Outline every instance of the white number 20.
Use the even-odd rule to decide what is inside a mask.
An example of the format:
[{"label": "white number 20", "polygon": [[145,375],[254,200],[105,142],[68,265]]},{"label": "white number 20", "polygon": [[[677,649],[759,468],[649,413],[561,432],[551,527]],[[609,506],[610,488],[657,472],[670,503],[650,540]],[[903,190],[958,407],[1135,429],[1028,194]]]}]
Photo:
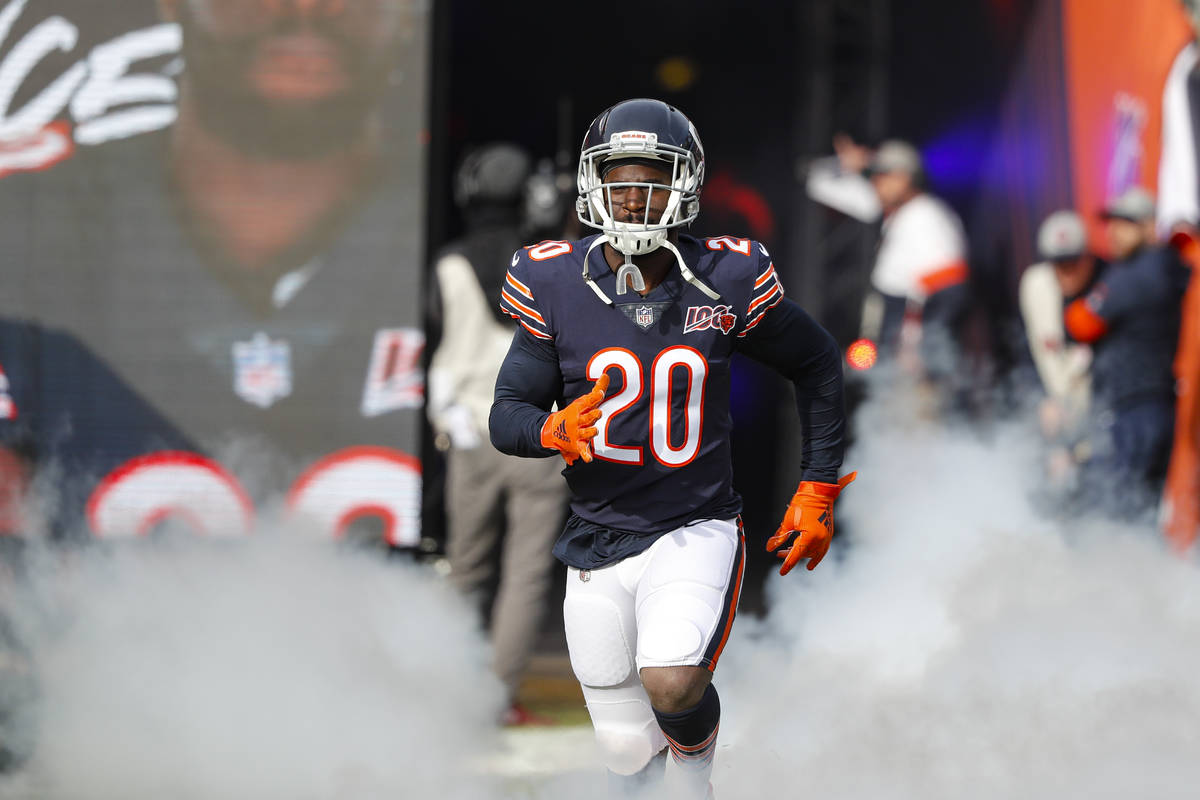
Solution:
[{"label": "white number 20", "polygon": [[[690,463],[698,452],[702,436],[704,387],[707,374],[707,362],[700,352],[688,346],[674,346],[660,352],[650,367],[650,407],[648,436],[651,453],[658,462],[666,466],[679,467]],[[587,378],[594,381],[610,369],[620,370],[622,377],[622,389],[599,406],[600,417],[596,424],[597,434],[592,443],[594,453],[598,458],[624,464],[639,465],[644,463],[642,446],[616,444],[610,441],[608,427],[614,417],[630,408],[641,399],[644,387],[644,368],[635,353],[623,348],[609,348],[594,354],[587,367]],[[672,411],[675,401],[672,389],[675,370],[685,370],[687,378],[685,396],[683,400],[684,428],[682,432],[672,430]]]}]

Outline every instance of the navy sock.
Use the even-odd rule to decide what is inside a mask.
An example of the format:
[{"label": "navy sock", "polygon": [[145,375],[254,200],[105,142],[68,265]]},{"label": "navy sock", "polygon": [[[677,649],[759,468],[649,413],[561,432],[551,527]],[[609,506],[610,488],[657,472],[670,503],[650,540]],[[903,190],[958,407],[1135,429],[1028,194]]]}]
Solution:
[{"label": "navy sock", "polygon": [[698,769],[705,768],[711,761],[715,748],[720,716],[719,696],[714,686],[710,683],[699,703],[694,707],[678,712],[668,713],[654,710],[658,723],[666,738],[676,762],[684,766],[693,766]]}]

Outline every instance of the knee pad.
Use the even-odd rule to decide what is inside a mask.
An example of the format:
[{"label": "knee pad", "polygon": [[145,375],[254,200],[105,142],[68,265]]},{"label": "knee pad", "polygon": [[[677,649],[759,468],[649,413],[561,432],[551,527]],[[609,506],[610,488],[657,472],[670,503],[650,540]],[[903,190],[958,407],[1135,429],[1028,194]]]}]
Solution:
[{"label": "knee pad", "polygon": [[642,621],[638,639],[638,667],[680,664],[698,664],[720,615],[721,596],[713,588],[697,586],[681,586],[661,591],[651,595],[642,608],[640,617]]},{"label": "knee pad", "polygon": [[596,742],[601,754],[602,763],[615,774],[627,776],[639,773],[664,746],[656,743],[656,738],[661,738],[656,722],[652,720],[645,725],[642,730],[621,730],[596,728],[595,732]]},{"label": "knee pad", "polygon": [[611,687],[624,683],[634,673],[634,655],[621,612],[616,603],[603,595],[568,595],[564,602],[564,624],[571,664],[577,678],[585,687]]},{"label": "knee pad", "polygon": [[651,593],[638,611],[637,654],[637,667],[664,667],[700,664],[712,638],[721,634],[720,628],[725,615],[720,590],[698,584],[681,583]]},{"label": "knee pad", "polygon": [[599,688],[584,686],[583,690],[595,732],[596,741],[604,765],[615,774],[632,775],[643,769],[666,744],[645,691],[636,677],[617,687]]}]

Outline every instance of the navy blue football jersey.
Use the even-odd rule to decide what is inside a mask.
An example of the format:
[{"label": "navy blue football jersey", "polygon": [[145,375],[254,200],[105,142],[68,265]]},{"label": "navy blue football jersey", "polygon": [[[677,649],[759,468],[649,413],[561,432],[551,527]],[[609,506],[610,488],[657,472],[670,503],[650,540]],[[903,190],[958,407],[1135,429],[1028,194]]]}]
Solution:
[{"label": "navy blue football jersey", "polygon": [[721,296],[714,301],[675,270],[647,295],[617,293],[615,276],[598,248],[592,252],[589,270],[598,288],[614,302],[610,306],[581,278],[583,259],[595,237],[573,242],[546,242],[520,251],[513,258],[500,305],[533,337],[554,351],[562,377],[559,407],[586,393],[603,373],[611,379],[593,442],[595,460],[589,464],[579,461],[563,470],[573,496],[572,509],[584,522],[632,534],[661,533],[701,518],[733,518],[742,507],[732,484],[730,387],[731,358],[772,308],[784,299],[784,291],[766,248],[753,240],[725,237],[698,239],[684,235],[678,242],[680,253],[696,277]]}]

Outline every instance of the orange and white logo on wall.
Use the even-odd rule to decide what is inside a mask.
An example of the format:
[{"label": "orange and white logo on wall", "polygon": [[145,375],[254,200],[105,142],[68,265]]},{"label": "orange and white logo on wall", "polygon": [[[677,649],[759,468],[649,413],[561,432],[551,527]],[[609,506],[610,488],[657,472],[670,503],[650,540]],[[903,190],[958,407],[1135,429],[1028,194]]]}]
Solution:
[{"label": "orange and white logo on wall", "polygon": [[1063,50],[1071,147],[1071,171],[1075,206],[1089,223],[1089,240],[1096,251],[1104,252],[1102,232],[1096,213],[1112,198],[1134,184],[1156,190],[1162,131],[1162,101],[1164,86],[1174,60],[1193,36],[1180,0],[1062,0]]}]

